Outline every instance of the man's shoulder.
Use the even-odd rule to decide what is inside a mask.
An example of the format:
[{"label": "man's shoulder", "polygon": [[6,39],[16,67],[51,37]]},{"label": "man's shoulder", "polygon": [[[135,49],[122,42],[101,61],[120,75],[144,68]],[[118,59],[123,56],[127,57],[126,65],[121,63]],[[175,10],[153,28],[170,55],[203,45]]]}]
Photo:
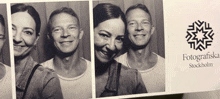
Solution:
[{"label": "man's shoulder", "polygon": [[156,56],[157,55],[157,65],[165,65],[165,58],[157,54],[153,52]]},{"label": "man's shoulder", "polygon": [[53,58],[50,59],[42,63],[39,64],[46,68],[51,69],[53,69],[53,65],[52,67],[53,63]]}]

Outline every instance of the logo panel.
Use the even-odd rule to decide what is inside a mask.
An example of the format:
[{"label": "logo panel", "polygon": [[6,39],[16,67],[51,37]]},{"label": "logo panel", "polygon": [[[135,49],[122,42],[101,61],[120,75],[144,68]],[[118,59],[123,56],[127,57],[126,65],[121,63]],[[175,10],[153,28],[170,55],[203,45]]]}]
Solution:
[{"label": "logo panel", "polygon": [[190,24],[187,30],[187,36],[186,34],[187,41],[190,46],[190,48],[194,48],[193,49],[202,51],[206,49],[207,49],[208,46],[211,46],[211,42],[212,44],[214,34],[212,29],[209,24],[210,23],[206,23],[208,22],[197,20],[199,21],[195,21],[191,26]]}]

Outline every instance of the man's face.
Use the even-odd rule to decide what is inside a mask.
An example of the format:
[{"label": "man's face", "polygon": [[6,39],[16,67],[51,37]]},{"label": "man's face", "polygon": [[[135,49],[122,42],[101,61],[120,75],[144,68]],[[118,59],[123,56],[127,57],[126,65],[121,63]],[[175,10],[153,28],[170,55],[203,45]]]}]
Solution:
[{"label": "man's face", "polygon": [[51,27],[52,34],[51,34],[53,41],[54,39],[54,44],[58,51],[62,52],[63,53],[70,53],[76,50],[78,46],[79,42],[79,41],[82,37],[83,33],[80,29],[79,24],[77,18],[73,16],[66,13],[61,13],[56,15],[50,20],[52,20]]},{"label": "man's face", "polygon": [[154,28],[152,27],[151,18],[149,14],[142,10],[138,8],[131,10],[127,13],[126,17],[127,21],[128,36],[133,45],[140,47],[142,46],[146,46],[148,43],[150,38],[154,31]]},{"label": "man's face", "polygon": [[4,26],[0,23],[0,53],[1,51],[1,50],[4,44],[5,40]]}]

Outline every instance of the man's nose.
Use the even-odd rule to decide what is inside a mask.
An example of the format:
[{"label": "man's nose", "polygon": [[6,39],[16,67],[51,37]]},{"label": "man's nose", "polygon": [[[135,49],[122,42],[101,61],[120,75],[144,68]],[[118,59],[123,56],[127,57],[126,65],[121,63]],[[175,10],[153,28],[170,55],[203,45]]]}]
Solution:
[{"label": "man's nose", "polygon": [[67,29],[63,29],[61,37],[65,38],[69,36],[70,36],[69,31]]},{"label": "man's nose", "polygon": [[137,24],[137,25],[135,30],[138,31],[142,31],[143,29],[143,27],[141,23]]}]

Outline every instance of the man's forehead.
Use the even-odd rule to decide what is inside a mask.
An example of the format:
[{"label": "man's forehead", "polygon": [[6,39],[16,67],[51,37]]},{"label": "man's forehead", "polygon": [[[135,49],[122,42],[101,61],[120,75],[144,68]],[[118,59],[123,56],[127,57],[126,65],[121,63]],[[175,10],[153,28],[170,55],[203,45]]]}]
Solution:
[{"label": "man's forehead", "polygon": [[151,15],[150,17],[150,14],[143,10],[139,8],[137,8],[130,10],[126,15],[126,17],[127,19],[132,18],[136,18],[141,17],[145,18],[150,19]]},{"label": "man's forehead", "polygon": [[77,19],[78,18],[67,13],[60,13],[55,15],[51,18],[51,22],[52,24],[57,23],[72,23],[78,25],[79,25],[79,20]]}]

